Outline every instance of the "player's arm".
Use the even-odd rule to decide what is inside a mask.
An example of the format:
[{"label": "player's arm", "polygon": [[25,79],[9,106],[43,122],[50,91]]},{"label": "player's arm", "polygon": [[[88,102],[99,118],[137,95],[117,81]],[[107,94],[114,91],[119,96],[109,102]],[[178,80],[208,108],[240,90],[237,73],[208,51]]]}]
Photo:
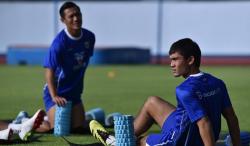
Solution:
[{"label": "player's arm", "polygon": [[205,146],[215,146],[215,140],[213,134],[212,126],[210,121],[208,117],[206,116],[207,117],[203,117],[197,121],[197,124],[199,129],[200,135],[203,141],[204,145]]},{"label": "player's arm", "polygon": [[222,112],[222,114],[226,121],[228,126],[229,131],[232,141],[233,146],[239,146],[241,145],[240,138],[240,130],[237,116],[236,115],[233,108],[231,107],[227,107],[229,108],[225,108]]},{"label": "player's arm", "polygon": [[67,99],[58,96],[56,91],[56,87],[54,83],[55,83],[54,71],[53,70],[49,68],[45,68],[45,79],[47,83],[50,94],[53,100],[57,105],[61,106],[65,105],[67,101],[65,100]]}]

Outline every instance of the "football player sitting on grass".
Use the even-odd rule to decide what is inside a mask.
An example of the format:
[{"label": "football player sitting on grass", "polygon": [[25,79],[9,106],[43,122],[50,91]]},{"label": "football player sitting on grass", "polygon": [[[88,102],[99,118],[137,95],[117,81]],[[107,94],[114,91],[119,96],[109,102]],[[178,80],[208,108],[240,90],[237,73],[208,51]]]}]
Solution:
[{"label": "football player sitting on grass", "polygon": [[30,140],[29,139],[32,135],[35,130],[40,127],[40,126],[44,120],[44,117],[46,114],[44,110],[39,109],[31,118],[28,118],[27,114],[21,114],[24,112],[20,112],[20,113],[15,120],[11,123],[7,123],[3,121],[0,121],[0,140],[11,140],[13,134],[18,134],[21,140],[26,141]]}]

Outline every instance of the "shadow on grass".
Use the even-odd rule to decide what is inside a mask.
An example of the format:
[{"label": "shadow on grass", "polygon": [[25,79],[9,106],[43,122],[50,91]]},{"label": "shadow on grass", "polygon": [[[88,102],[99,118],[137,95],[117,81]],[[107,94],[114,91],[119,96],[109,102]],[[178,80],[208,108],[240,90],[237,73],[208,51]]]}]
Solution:
[{"label": "shadow on grass", "polygon": [[[33,142],[43,142],[38,139],[40,138],[44,135],[37,135],[39,136],[34,136],[28,141],[23,141],[19,139],[7,140],[0,140],[0,145],[11,145],[26,144],[31,144]],[[67,140],[66,138],[62,137],[67,144],[69,144],[69,146],[104,146],[100,143],[96,143],[86,144],[79,144],[73,143]]]},{"label": "shadow on grass", "polygon": [[37,135],[39,136],[34,136],[30,139],[27,141],[23,141],[20,139],[6,140],[0,140],[0,145],[13,145],[16,144],[14,145],[19,144],[28,144],[34,142],[42,142],[38,139],[44,135]]},{"label": "shadow on grass", "polygon": [[68,140],[64,137],[62,136],[61,138],[69,144],[69,146],[104,146],[100,143],[96,143],[86,144],[79,144],[73,143]]}]

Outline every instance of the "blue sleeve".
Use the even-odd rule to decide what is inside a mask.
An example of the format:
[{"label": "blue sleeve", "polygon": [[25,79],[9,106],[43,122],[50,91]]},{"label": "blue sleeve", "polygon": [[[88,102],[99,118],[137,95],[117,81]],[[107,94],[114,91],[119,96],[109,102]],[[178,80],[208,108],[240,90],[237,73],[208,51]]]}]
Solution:
[{"label": "blue sleeve", "polygon": [[221,101],[222,105],[222,109],[224,109],[232,106],[228,92],[225,84],[222,80],[221,82],[221,89],[222,93],[221,91],[222,97],[222,103]]},{"label": "blue sleeve", "polygon": [[189,117],[192,123],[207,115],[205,110],[202,105],[196,94],[193,93],[193,92],[186,89],[184,89],[176,88],[176,94],[178,99],[181,103],[187,112]]},{"label": "blue sleeve", "polygon": [[44,68],[49,68],[54,70],[55,71],[58,66],[60,66],[61,59],[60,55],[61,57],[60,53],[61,47],[60,42],[59,42],[55,40],[52,44],[49,49],[49,51],[45,59],[44,63],[43,67],[44,65]]},{"label": "blue sleeve", "polygon": [[89,53],[89,57],[93,56],[94,49],[95,45],[95,40],[96,42],[94,33],[92,33],[91,36],[91,49]]}]

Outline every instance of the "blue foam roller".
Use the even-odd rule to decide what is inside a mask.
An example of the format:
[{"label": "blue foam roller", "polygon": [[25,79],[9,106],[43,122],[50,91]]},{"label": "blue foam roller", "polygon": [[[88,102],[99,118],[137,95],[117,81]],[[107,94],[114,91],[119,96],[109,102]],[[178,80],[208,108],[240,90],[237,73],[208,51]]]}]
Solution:
[{"label": "blue foam roller", "polygon": [[118,138],[124,138],[133,139],[135,137],[133,135],[123,134],[119,134],[115,136]]},{"label": "blue foam roller", "polygon": [[130,132],[130,130],[116,130],[116,132],[115,130],[116,134],[126,134]]},{"label": "blue foam roller", "polygon": [[114,128],[118,130],[125,130],[125,129],[129,130],[133,130],[133,126],[131,125],[115,125]]},{"label": "blue foam roller", "polygon": [[116,144],[118,146],[135,146],[134,128],[133,125],[133,116],[129,115],[116,115],[118,116],[114,116],[114,128],[115,132]]},{"label": "blue foam roller", "polygon": [[123,121],[124,120],[133,121],[133,119],[134,119],[132,115],[116,115],[115,117],[114,115],[114,120],[117,121]]},{"label": "blue foam roller", "polygon": [[116,113],[112,113],[106,116],[105,121],[105,125],[108,126],[113,126],[114,124],[114,117],[117,116],[121,116],[122,114],[118,112],[114,112]]},{"label": "blue foam roller", "polygon": [[105,113],[103,109],[101,108],[93,108],[95,109],[91,109],[91,110],[86,112],[85,115],[86,119],[89,120],[95,120],[101,123],[104,123],[105,121]]},{"label": "blue foam roller", "polygon": [[122,121],[115,121],[113,122],[117,125],[129,125],[130,123],[130,121],[124,121],[126,120]]},{"label": "blue foam roller", "polygon": [[57,136],[65,136],[70,134],[71,120],[71,112],[72,102],[68,101],[65,106],[58,106],[56,105],[55,119],[54,128],[54,135]]}]

